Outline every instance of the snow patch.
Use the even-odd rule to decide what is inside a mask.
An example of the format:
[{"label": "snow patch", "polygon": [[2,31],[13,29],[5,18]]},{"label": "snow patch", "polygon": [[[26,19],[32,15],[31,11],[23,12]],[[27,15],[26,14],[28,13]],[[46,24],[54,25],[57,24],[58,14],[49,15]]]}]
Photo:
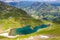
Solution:
[{"label": "snow patch", "polygon": [[40,35],[40,38],[49,38],[49,36]]}]

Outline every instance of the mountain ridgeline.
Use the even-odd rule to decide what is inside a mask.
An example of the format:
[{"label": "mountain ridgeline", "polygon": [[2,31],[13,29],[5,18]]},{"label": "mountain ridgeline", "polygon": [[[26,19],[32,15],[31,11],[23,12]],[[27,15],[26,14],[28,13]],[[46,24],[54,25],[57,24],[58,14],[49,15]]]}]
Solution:
[{"label": "mountain ridgeline", "polygon": [[31,27],[39,25],[43,22],[39,20],[37,20],[29,16],[26,12],[21,9],[16,8],[11,6],[6,5],[4,2],[0,2],[0,23],[1,27],[0,25],[1,30],[11,28],[16,28],[21,27],[26,25],[30,25]]},{"label": "mountain ridgeline", "polygon": [[[50,21],[54,21],[58,23],[60,19],[60,6],[56,6],[60,4],[57,3],[57,5],[54,3],[42,2],[32,2],[26,1],[22,1],[20,2],[19,2],[15,4],[15,2],[10,3],[6,3],[8,4],[15,7],[20,8],[24,10],[31,16],[37,18],[34,16],[38,16],[37,19],[47,20]],[[28,4],[27,5],[27,3],[28,3]]]},{"label": "mountain ridgeline", "polygon": [[[28,14],[30,11],[30,15],[34,15],[38,16],[38,19],[49,20],[49,21],[58,20],[56,19],[60,20],[59,18],[60,14],[60,7],[58,6],[53,6],[50,4],[45,2],[39,3],[41,2],[37,2],[33,3],[30,7],[28,7],[23,10],[27,10]],[[41,17],[42,15],[42,19]]]},{"label": "mountain ridgeline", "polygon": [[[60,6],[59,6],[55,3],[54,2],[51,6],[51,4],[46,2],[47,3],[43,2],[32,2],[34,1],[30,2],[31,1],[27,2],[25,1],[21,2],[21,1],[16,3],[14,2],[7,2],[9,3],[0,2],[0,40],[20,40],[18,39],[23,40],[55,40],[53,39],[58,40],[60,40]],[[8,4],[10,5],[7,5]]]}]

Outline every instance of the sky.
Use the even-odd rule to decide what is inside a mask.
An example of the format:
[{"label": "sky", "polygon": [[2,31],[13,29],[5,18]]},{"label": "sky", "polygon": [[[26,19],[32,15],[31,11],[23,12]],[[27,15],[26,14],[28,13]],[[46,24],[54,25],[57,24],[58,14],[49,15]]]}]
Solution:
[{"label": "sky", "polygon": [[15,2],[26,1],[38,1],[43,2],[44,1],[49,2],[53,2],[58,1],[59,3],[59,0],[0,0],[0,1],[9,2]]}]

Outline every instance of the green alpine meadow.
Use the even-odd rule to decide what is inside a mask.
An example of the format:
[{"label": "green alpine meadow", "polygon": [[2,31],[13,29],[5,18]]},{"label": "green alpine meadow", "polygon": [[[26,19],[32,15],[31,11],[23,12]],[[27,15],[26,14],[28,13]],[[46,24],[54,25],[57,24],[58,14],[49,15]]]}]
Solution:
[{"label": "green alpine meadow", "polygon": [[5,0],[7,1],[2,0],[1,2],[0,0],[0,40],[60,40],[60,3],[56,2],[55,4],[55,1],[51,2],[53,1],[45,2],[47,1],[42,2],[38,1],[19,1],[18,3],[18,0],[16,1],[17,0],[12,1],[14,0]]}]

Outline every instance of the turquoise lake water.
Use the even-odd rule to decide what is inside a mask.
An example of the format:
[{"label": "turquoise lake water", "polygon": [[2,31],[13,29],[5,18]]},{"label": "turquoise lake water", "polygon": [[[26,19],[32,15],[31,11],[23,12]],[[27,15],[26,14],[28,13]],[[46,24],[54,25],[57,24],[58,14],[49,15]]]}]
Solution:
[{"label": "turquoise lake water", "polygon": [[25,26],[22,28],[15,28],[13,32],[13,35],[19,35],[23,34],[24,35],[33,33],[40,29],[48,27],[48,25],[44,24],[43,24],[39,26],[35,26],[32,30],[29,25]]}]

